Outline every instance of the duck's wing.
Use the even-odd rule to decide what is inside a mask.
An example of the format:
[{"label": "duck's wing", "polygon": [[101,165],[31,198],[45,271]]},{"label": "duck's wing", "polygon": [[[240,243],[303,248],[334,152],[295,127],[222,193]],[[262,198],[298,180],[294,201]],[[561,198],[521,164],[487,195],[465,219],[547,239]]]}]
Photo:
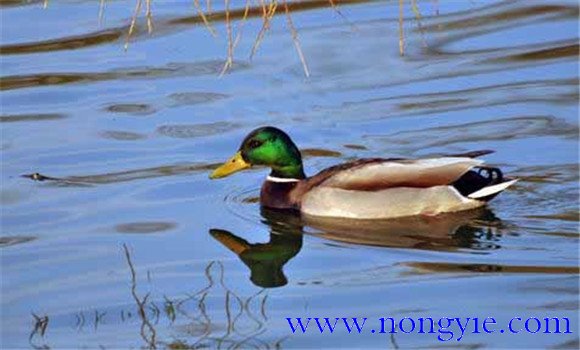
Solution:
[{"label": "duck's wing", "polygon": [[292,194],[302,213],[311,216],[341,217],[345,218],[366,219],[389,218],[419,215],[435,215],[445,212],[453,212],[477,208],[517,181],[504,177],[499,169],[483,166],[483,161],[467,157],[441,157],[415,160],[395,159],[369,159],[341,165],[327,169],[312,177],[299,183]]},{"label": "duck's wing", "polygon": [[[460,178],[471,169],[484,163],[484,161],[466,157],[441,157],[436,158],[412,160],[396,159],[375,159],[344,164],[337,169],[332,169],[332,174],[325,174],[325,179],[319,182],[317,186],[338,188],[346,190],[361,191],[377,191],[395,187],[429,188],[430,187],[451,184]],[[322,174],[322,172],[312,178],[314,180]]]},{"label": "duck's wing", "polygon": [[447,154],[443,156],[445,157],[460,157],[475,158],[486,155],[491,154],[496,152],[493,150],[477,150],[475,151],[471,151],[462,153],[452,154]]}]

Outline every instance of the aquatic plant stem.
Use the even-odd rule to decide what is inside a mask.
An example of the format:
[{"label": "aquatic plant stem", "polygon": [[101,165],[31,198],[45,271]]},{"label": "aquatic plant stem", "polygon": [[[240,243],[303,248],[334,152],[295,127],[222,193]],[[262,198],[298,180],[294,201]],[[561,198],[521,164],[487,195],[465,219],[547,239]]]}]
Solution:
[{"label": "aquatic plant stem", "polygon": [[350,21],[348,19],[342,12],[339,7],[337,3],[336,5],[336,0],[328,0],[331,6],[331,7],[342,19],[346,23],[355,31],[357,31],[358,30],[356,26]]},{"label": "aquatic plant stem", "polygon": [[399,51],[401,56],[404,56],[404,38],[403,27],[404,7],[404,0],[399,0]]},{"label": "aquatic plant stem", "polygon": [[307,78],[311,76],[304,56],[299,42],[298,35],[293,23],[290,13],[288,5],[286,0],[282,3],[284,4],[285,12],[286,13],[288,26],[291,32],[292,37],[296,50],[298,54],[303,67],[304,72]]},{"label": "aquatic plant stem", "polygon": [[99,4],[99,8],[98,21],[99,26],[101,26],[103,21],[104,15],[105,1],[107,0],[100,0]]},{"label": "aquatic plant stem", "polygon": [[[131,258],[129,250],[126,244],[123,244],[123,247],[127,263],[130,269],[131,277],[131,293],[137,305],[139,315],[142,321],[140,332],[142,337],[145,342],[147,342],[150,348],[155,349],[156,347],[156,333],[155,329],[148,319],[147,314],[145,310],[145,306],[149,297],[149,293],[141,300],[137,294],[136,289],[137,283],[136,274]],[[149,329],[150,336],[148,338],[145,332],[145,328]]]},{"label": "aquatic plant stem", "polygon": [[131,21],[127,35],[126,40],[124,47],[124,48],[126,52],[128,48],[131,35],[132,35],[136,25],[137,17],[141,11],[142,1],[143,0],[137,0],[137,1],[133,15]]},{"label": "aquatic plant stem", "polygon": [[[212,27],[204,13],[203,9],[201,7],[199,0],[194,0],[194,7],[199,15],[208,31],[210,32],[212,36],[216,37],[217,33],[213,27]],[[210,6],[211,2],[212,1],[208,0],[206,4],[206,8],[208,12],[209,13],[210,13],[211,5]]]},{"label": "aquatic plant stem", "polygon": [[152,16],[151,5],[151,1],[153,0],[146,0],[146,16],[147,24],[148,34],[151,34],[153,30]]},{"label": "aquatic plant stem", "polygon": [[[216,15],[224,19],[227,33],[227,57],[219,76],[222,76],[233,67],[234,51],[240,41],[244,25],[251,12],[255,11],[261,7],[263,23],[256,37],[251,49],[249,59],[252,60],[270,28],[272,20],[276,14],[280,0],[256,0],[260,6],[252,8],[250,0],[246,0],[241,20],[239,10],[235,10],[236,14],[232,15],[229,0],[224,0],[225,11]],[[291,7],[303,1],[293,1],[283,0],[284,11],[287,18],[287,25],[306,77],[310,77],[310,71],[298,37],[298,33],[290,14]],[[199,19],[213,36],[217,36],[217,32],[210,23],[216,19],[215,15],[208,19],[207,14],[211,14],[212,8],[212,0],[206,0],[206,10],[202,9],[201,0],[192,0]],[[405,0],[399,0],[399,17],[398,21],[399,41],[399,52],[401,56],[405,56],[404,17],[404,6]],[[127,51],[130,40],[136,29],[138,16],[142,13],[143,0],[136,0],[135,8],[128,31],[124,47]],[[427,47],[421,22],[422,17],[416,0],[409,0],[420,30],[423,45]],[[150,35],[153,30],[153,19],[151,6],[153,0],[145,0],[145,13],[148,32]],[[356,31],[355,25],[350,23],[339,8],[340,0],[327,0],[329,6]],[[100,0],[99,17],[99,24],[102,20],[104,10],[105,0]],[[234,18],[240,21],[238,25],[238,31],[234,37],[233,24]]]},{"label": "aquatic plant stem", "polygon": [[257,36],[251,51],[250,60],[252,59],[256,52],[265,34],[268,30],[270,26],[270,21],[273,17],[276,11],[277,5],[277,0],[271,0],[270,4],[267,8],[263,0],[260,0],[262,5],[263,13],[263,24]]},{"label": "aquatic plant stem", "polygon": [[246,0],[246,2],[243,16],[238,27],[236,37],[234,40],[234,49],[236,48],[241,38],[241,33],[242,35],[243,28],[248,16],[250,8],[250,0]]},{"label": "aquatic plant stem", "polygon": [[228,42],[227,55],[226,61],[222,70],[220,74],[220,77],[224,75],[233,65],[233,50],[234,44],[233,39],[232,26],[230,17],[229,4],[229,0],[225,0],[226,27],[227,33]]},{"label": "aquatic plant stem", "polygon": [[411,0],[411,4],[412,10],[415,16],[420,34],[420,36],[423,47],[428,47],[425,37],[425,32],[422,25],[421,20],[422,22],[422,16],[416,0]]}]

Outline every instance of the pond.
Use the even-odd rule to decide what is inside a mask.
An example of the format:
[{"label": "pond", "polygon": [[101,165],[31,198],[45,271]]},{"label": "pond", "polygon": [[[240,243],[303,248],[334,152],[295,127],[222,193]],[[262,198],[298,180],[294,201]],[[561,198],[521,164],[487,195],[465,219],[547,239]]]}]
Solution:
[{"label": "pond", "polygon": [[[49,347],[54,348],[320,348],[355,347],[578,348],[579,302],[578,3],[574,1],[420,1],[404,1],[404,22],[400,23],[398,1],[305,1],[287,8],[280,1],[251,60],[250,55],[264,24],[258,0],[244,20],[244,1],[198,3],[207,14],[205,25],[192,1],[152,1],[152,32],[148,33],[144,2],[136,26],[124,51],[135,1],[105,1],[103,9],[94,1],[35,1],[2,1],[1,90],[1,343],[3,348]],[[212,169],[233,154],[248,131],[267,124],[286,130],[301,148],[308,175],[346,160],[369,157],[423,157],[484,149],[497,150],[483,159],[521,180],[479,212],[376,223],[317,225],[260,209],[257,198],[267,170],[258,168],[217,181],[207,179]],[[465,333],[443,343],[436,334],[370,332],[380,318],[495,318],[500,326],[515,318],[569,318],[571,333]],[[287,317],[367,317],[367,332],[291,332]],[[234,50],[232,68],[223,72],[229,49]]]}]

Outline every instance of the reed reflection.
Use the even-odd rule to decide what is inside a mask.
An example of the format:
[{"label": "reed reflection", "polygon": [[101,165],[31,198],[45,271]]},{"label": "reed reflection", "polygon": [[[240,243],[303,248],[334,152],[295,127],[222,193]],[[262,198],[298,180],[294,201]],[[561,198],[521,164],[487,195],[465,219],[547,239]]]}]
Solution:
[{"label": "reed reflection", "polygon": [[[208,262],[201,274],[196,276],[194,287],[186,289],[185,293],[167,294],[172,292],[162,274],[138,274],[147,267],[135,263],[132,249],[123,243],[123,252],[129,272],[129,291],[130,299],[124,304],[115,304],[93,309],[89,304],[75,312],[51,314],[31,312],[32,326],[28,339],[29,346],[36,349],[45,349],[63,347],[52,343],[61,339],[54,334],[67,334],[67,339],[90,337],[98,335],[98,339],[107,339],[121,327],[126,327],[129,331],[121,341],[145,349],[199,349],[203,348],[220,349],[280,348],[288,336],[275,336],[266,333],[269,329],[267,311],[269,310],[267,290],[261,289],[246,297],[226,283],[224,265],[218,261]],[[106,347],[99,343],[100,348]]]}]

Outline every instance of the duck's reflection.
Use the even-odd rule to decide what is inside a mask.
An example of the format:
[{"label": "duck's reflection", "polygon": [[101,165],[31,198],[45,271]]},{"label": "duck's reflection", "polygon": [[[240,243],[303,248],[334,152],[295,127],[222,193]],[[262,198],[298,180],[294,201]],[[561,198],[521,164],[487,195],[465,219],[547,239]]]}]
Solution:
[{"label": "duck's reflection", "polygon": [[302,226],[300,221],[300,217],[288,212],[282,211],[275,211],[267,209],[262,209],[261,213],[264,219],[263,222],[270,227],[270,241],[266,243],[250,243],[230,232],[218,229],[211,229],[210,234],[239,257],[245,265],[249,266],[251,273],[250,280],[256,285],[265,288],[271,288],[287,285],[287,280],[283,271],[283,266],[299,252],[302,246],[303,238]]},{"label": "duck's reflection", "polygon": [[252,243],[228,231],[212,228],[209,233],[217,240],[237,255],[251,271],[250,280],[259,287],[268,288],[284,286],[288,281],[283,270],[284,265],[296,255],[302,247],[304,233],[312,234],[330,240],[354,244],[398,248],[449,251],[457,251],[463,249],[468,252],[483,252],[500,248],[498,242],[501,235],[495,230],[501,226],[501,221],[488,209],[484,209],[439,215],[435,217],[420,216],[386,220],[361,220],[307,217],[298,215],[294,212],[278,211],[262,208],[261,213],[264,223],[270,227],[270,241],[266,243]]},{"label": "duck's reflection", "polygon": [[499,249],[498,240],[500,236],[497,232],[497,228],[501,227],[501,222],[487,207],[474,210],[442,214],[435,216],[417,216],[383,220],[363,220],[303,217],[304,224],[314,229],[315,234],[326,239],[355,244],[397,248],[448,251],[456,251],[463,248],[472,252]]}]

